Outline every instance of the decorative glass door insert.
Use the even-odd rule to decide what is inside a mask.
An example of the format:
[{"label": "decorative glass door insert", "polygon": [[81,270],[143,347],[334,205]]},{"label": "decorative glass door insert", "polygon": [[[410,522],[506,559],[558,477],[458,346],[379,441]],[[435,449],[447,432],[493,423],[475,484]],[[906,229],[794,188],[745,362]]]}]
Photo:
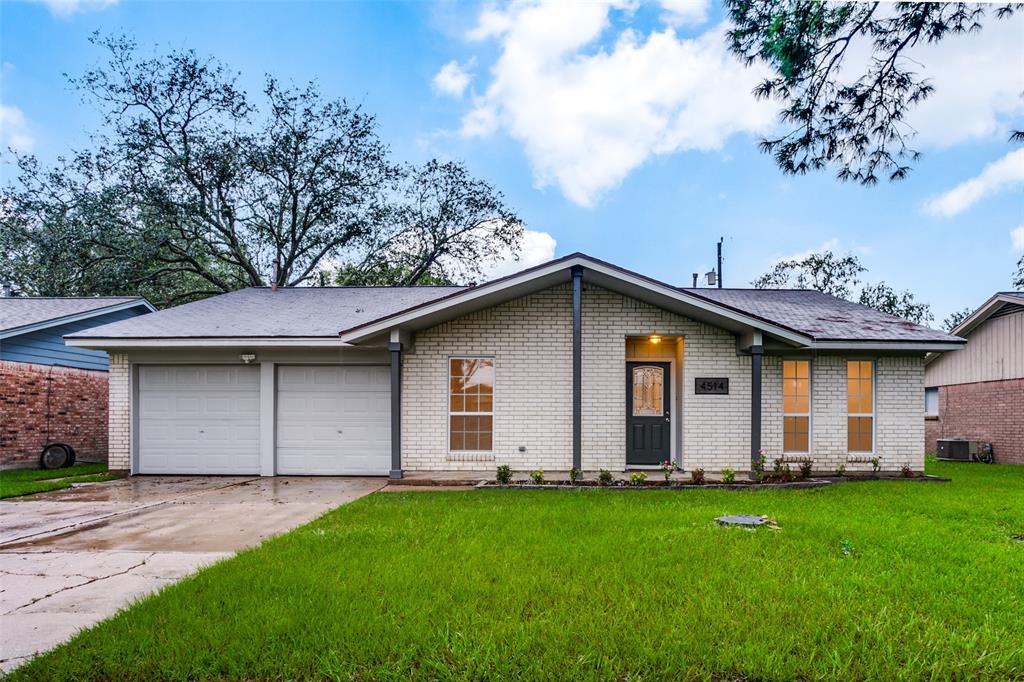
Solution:
[{"label": "decorative glass door insert", "polygon": [[664,412],[663,398],[664,394],[664,368],[655,366],[638,366],[633,368],[633,406],[632,415],[637,417],[654,416],[661,416]]}]

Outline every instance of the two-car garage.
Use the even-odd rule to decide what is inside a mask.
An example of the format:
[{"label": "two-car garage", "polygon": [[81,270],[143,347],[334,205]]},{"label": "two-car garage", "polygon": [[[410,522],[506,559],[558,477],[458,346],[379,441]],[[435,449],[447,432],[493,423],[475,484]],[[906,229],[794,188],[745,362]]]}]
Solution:
[{"label": "two-car garage", "polygon": [[142,365],[137,372],[136,474],[266,474],[261,464],[261,419],[271,419],[274,425],[273,473],[293,475],[379,475],[388,473],[390,461],[390,397],[389,368],[376,365],[279,365],[274,368],[274,408],[269,416],[261,398],[261,367],[257,365]]}]

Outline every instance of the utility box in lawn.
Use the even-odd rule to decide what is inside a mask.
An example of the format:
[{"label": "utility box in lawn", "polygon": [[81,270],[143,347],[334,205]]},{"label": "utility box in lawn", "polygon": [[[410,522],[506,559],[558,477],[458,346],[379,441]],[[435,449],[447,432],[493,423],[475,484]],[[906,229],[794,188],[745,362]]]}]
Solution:
[{"label": "utility box in lawn", "polygon": [[939,460],[968,462],[975,461],[986,463],[992,463],[994,459],[993,449],[991,443],[964,439],[938,439],[937,444],[937,456]]}]

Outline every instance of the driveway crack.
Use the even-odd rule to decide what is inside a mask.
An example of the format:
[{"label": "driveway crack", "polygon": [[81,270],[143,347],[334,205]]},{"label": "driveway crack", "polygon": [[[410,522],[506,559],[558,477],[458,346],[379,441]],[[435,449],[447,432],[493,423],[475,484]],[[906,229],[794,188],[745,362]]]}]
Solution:
[{"label": "driveway crack", "polygon": [[13,609],[0,615],[6,616],[11,615],[23,609],[49,598],[69,590],[77,589],[94,583],[98,581],[119,576],[124,575],[144,565],[157,554],[155,552],[150,552],[140,561],[121,571],[116,572],[101,576],[90,578],[85,582],[63,588],[34,599],[27,603]]}]

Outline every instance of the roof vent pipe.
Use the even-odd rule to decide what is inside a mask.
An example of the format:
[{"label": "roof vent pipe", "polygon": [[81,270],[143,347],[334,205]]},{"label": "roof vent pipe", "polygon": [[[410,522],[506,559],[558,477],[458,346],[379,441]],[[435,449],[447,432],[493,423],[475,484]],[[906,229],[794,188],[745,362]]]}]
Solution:
[{"label": "roof vent pipe", "polygon": [[280,258],[278,255],[274,262],[274,267],[273,278],[271,287],[272,291],[276,291],[278,287],[278,281],[280,269]]}]

